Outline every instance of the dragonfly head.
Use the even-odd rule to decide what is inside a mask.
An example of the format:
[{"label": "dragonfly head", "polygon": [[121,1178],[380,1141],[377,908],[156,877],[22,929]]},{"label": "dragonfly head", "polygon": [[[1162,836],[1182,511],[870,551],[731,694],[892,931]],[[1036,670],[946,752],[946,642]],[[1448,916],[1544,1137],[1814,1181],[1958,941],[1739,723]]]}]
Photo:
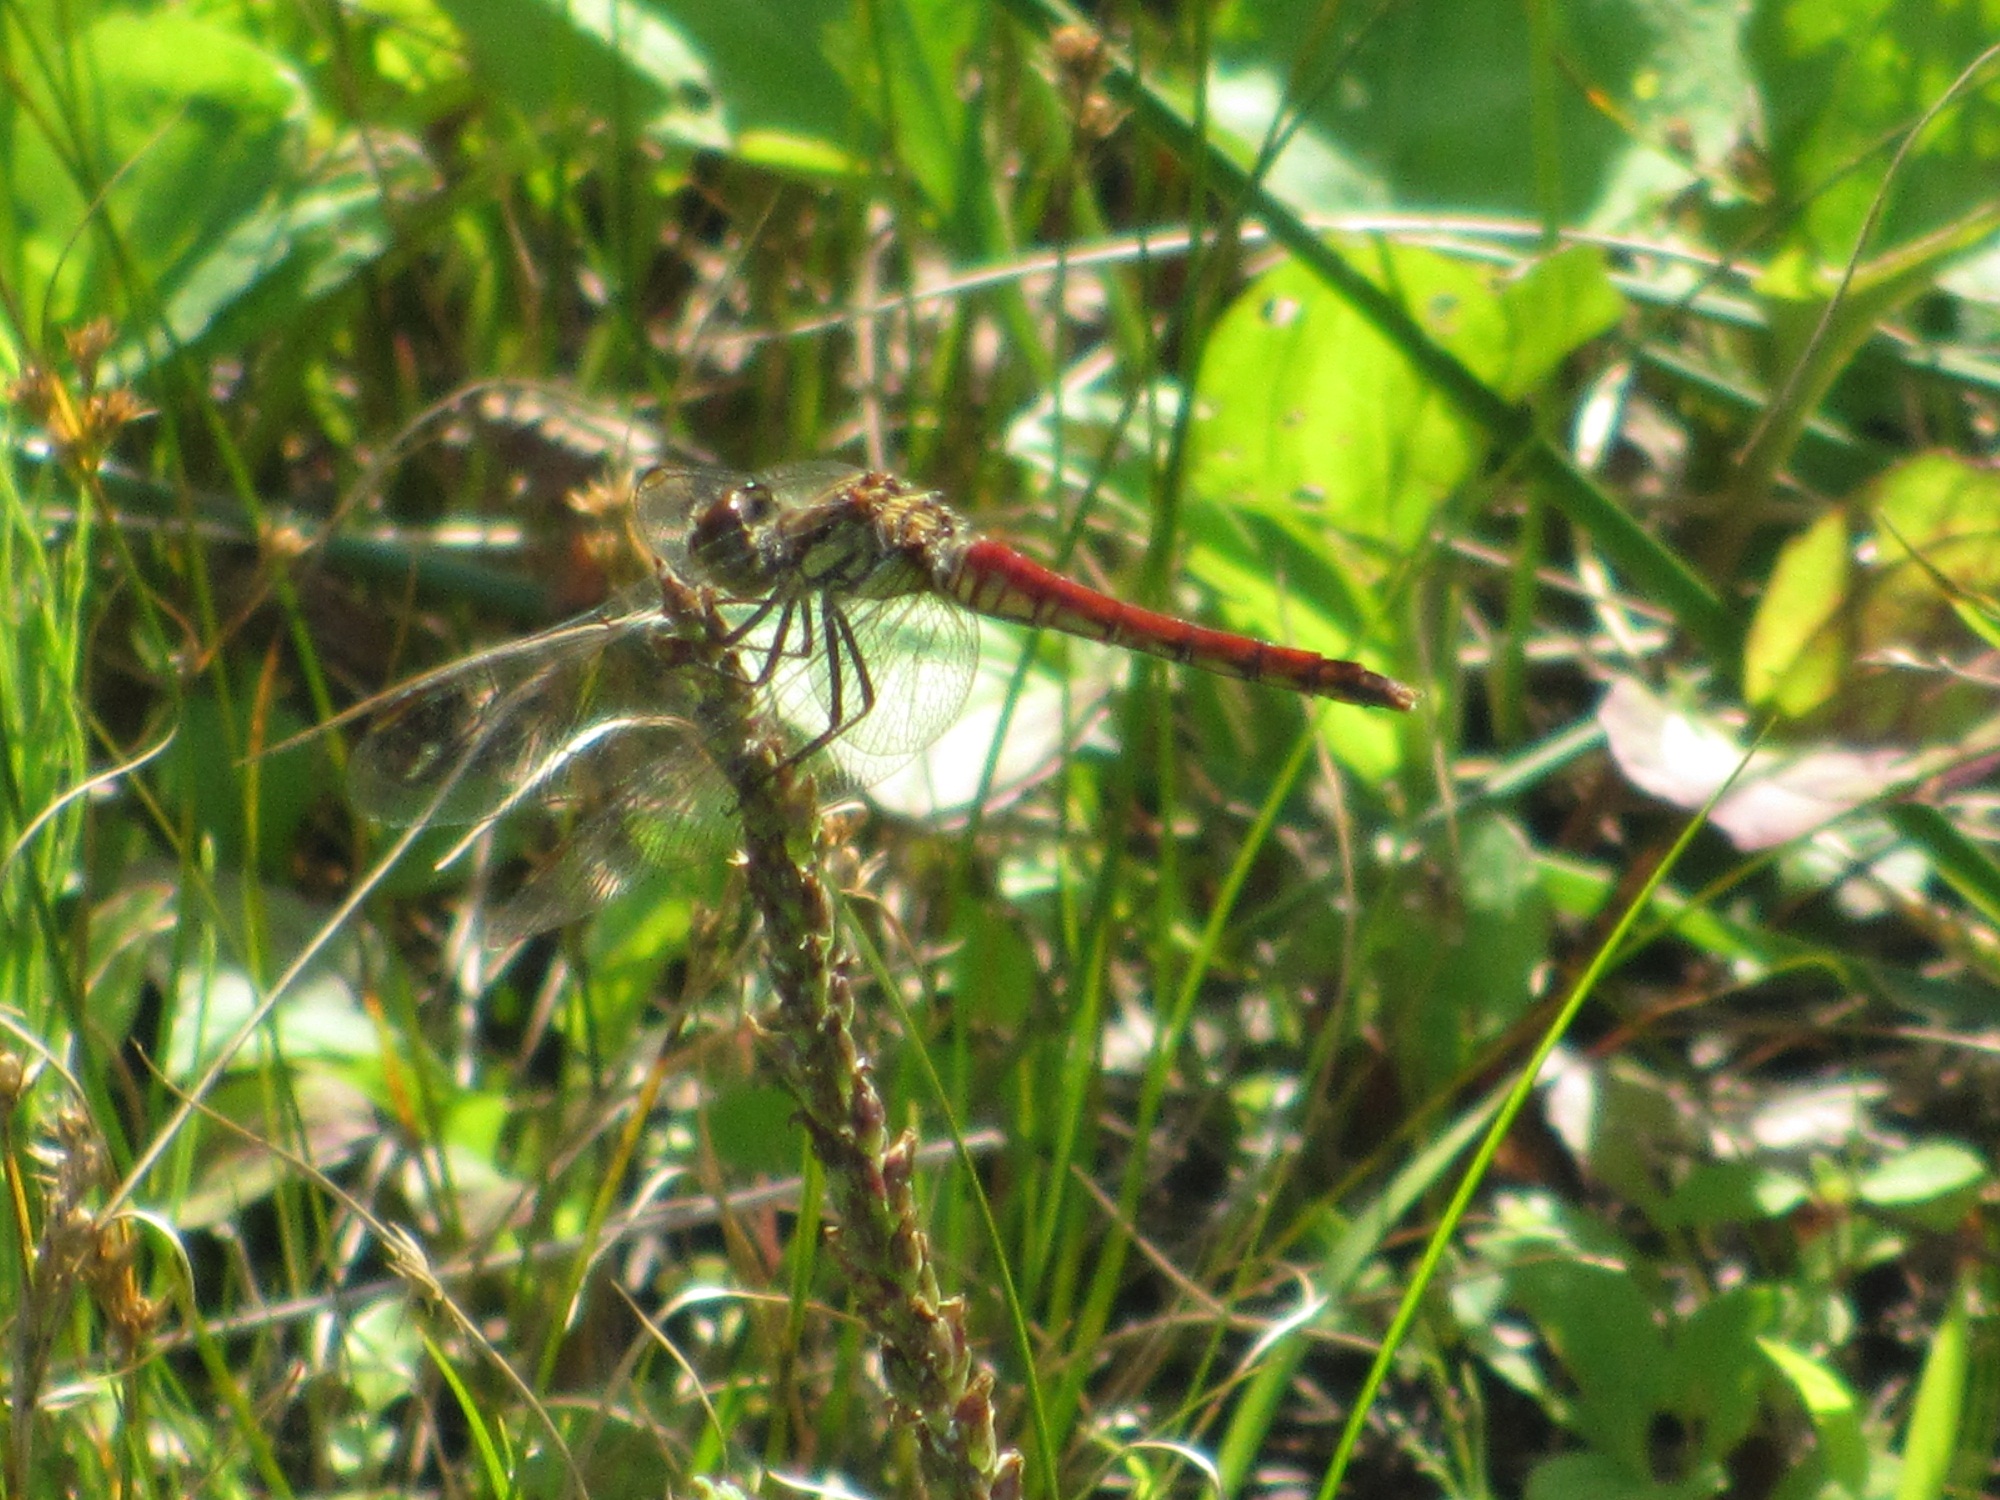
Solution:
[{"label": "dragonfly head", "polygon": [[747,478],[721,491],[694,515],[686,539],[688,561],[699,579],[737,596],[752,596],[767,592],[775,581],[769,539],[782,507],[771,488],[758,479]]}]

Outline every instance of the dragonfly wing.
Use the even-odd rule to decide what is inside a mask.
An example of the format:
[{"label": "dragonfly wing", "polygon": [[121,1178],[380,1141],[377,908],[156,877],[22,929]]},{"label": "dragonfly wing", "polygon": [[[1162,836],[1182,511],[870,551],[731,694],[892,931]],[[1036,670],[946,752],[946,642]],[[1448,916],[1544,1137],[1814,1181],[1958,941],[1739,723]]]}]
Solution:
[{"label": "dragonfly wing", "polygon": [[816,739],[844,724],[829,753],[855,784],[865,786],[886,776],[936,740],[962,710],[974,674],[978,649],[977,626],[969,613],[935,594],[920,593],[849,603],[830,630],[824,614],[814,610],[809,628],[803,603],[768,684],[772,713],[803,741]]},{"label": "dragonfly wing", "polygon": [[866,471],[839,460],[809,459],[775,465],[754,476],[771,491],[781,509],[791,510],[809,507],[827,499],[837,490],[862,476]]},{"label": "dragonfly wing", "polygon": [[678,577],[689,578],[687,535],[698,514],[731,490],[750,482],[751,475],[711,466],[678,462],[659,465],[640,476],[633,498],[634,522],[639,539]]},{"label": "dragonfly wing", "polygon": [[499,943],[532,935],[590,915],[655,873],[681,863],[721,854],[734,846],[736,824],[732,795],[687,724],[632,729],[619,737],[613,755],[619,763],[611,796],[567,836],[555,858],[489,915],[489,940]]},{"label": "dragonfly wing", "polygon": [[349,786],[355,805],[372,817],[397,825],[428,823],[475,825],[491,821],[537,793],[558,791],[575,767],[643,704],[642,717],[659,717],[665,704],[656,686],[649,703],[641,691],[647,679],[665,675],[650,646],[660,617],[637,591],[562,626],[422,677],[384,696],[350,761]]}]

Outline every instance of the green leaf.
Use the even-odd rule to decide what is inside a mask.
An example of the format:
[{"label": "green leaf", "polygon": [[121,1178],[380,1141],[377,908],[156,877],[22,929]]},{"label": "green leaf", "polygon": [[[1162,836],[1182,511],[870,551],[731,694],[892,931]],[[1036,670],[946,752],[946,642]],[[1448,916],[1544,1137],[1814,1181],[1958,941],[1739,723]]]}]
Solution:
[{"label": "green leaf", "polygon": [[1715,1477],[1704,1473],[1691,1476],[1676,1484],[1655,1483],[1648,1476],[1599,1453],[1566,1454],[1537,1465],[1530,1474],[1524,1492],[1526,1500],[1695,1500],[1715,1493],[1718,1488]]},{"label": "green leaf", "polygon": [[[225,870],[240,867],[246,853],[250,829],[245,812],[254,811],[259,866],[271,875],[282,872],[291,858],[294,840],[312,805],[325,789],[329,778],[323,745],[309,741],[259,759],[254,765],[255,806],[248,806],[251,771],[238,769],[240,721],[228,720],[214,694],[198,693],[184,700],[176,741],[159,763],[159,787],[170,807],[191,810],[197,834],[213,841],[219,863]],[[280,710],[267,725],[269,742],[281,742],[305,727],[294,715]]]},{"label": "green leaf", "polygon": [[1860,1404],[1837,1372],[1817,1359],[1769,1337],[1760,1337],[1756,1344],[1798,1396],[1815,1431],[1828,1476],[1852,1496],[1863,1494],[1870,1467],[1868,1447],[1862,1430]]},{"label": "green leaf", "polygon": [[954,913],[960,944],[952,962],[954,1005],[973,1026],[997,1028],[1011,1034],[1025,1022],[1040,984],[1034,953],[1013,923],[1004,918],[1004,909],[966,901]]},{"label": "green leaf", "polygon": [[1463,342],[1454,344],[1470,366],[1504,395],[1517,400],[1528,398],[1576,350],[1617,325],[1625,304],[1609,279],[1601,252],[1579,244],[1556,252],[1537,262],[1527,274],[1502,286],[1497,299],[1498,326],[1485,328],[1477,339],[1469,328]]},{"label": "green leaf", "polygon": [[1969,1314],[1967,1298],[1973,1287],[1970,1277],[1960,1277],[1949,1308],[1930,1341],[1909,1422],[1895,1500],[1934,1500],[1944,1494],[1956,1458],[1960,1425],[1964,1415],[1970,1359]]},{"label": "green leaf", "polygon": [[[1659,148],[1664,139],[1682,140],[1698,162],[1716,166],[1755,128],[1740,48],[1741,13],[1732,0],[1637,1],[1548,7],[1549,39],[1572,86],[1550,88],[1534,57],[1534,32],[1513,0],[1415,0],[1380,10],[1325,6],[1314,0],[1236,0],[1216,18],[1217,43],[1232,74],[1255,69],[1270,80],[1266,93],[1301,111],[1346,170],[1318,173],[1320,182],[1351,184],[1344,197],[1293,201],[1310,210],[1381,206],[1392,191],[1395,205],[1625,222],[1646,203],[1664,201],[1696,176],[1697,166]],[[1289,189],[1300,177],[1283,158],[1272,181]],[[1549,130],[1538,138],[1536,110],[1545,105]],[[1553,155],[1539,161],[1529,142],[1545,145]],[[1235,128],[1261,134],[1255,121]]]},{"label": "green leaf", "polygon": [[123,352],[109,363],[127,379],[177,346],[199,350],[205,340],[222,349],[239,349],[277,329],[295,328],[307,307],[342,288],[387,250],[393,236],[383,208],[400,187],[413,193],[432,187],[434,174],[416,153],[382,140],[363,153],[357,141],[343,163],[317,183],[283,185],[264,203],[242,217],[183,273],[167,298],[159,321],[172,341],[147,330],[138,347]]},{"label": "green leaf", "polygon": [[[338,1340],[342,1368],[350,1373],[352,1397],[366,1413],[379,1417],[388,1407],[405,1400],[421,1372],[420,1344],[405,1295],[393,1294],[376,1298],[355,1310],[350,1318],[338,1320],[330,1331]],[[366,1431],[360,1423],[356,1431]]]},{"label": "green leaf", "polygon": [[[367,1061],[379,1052],[380,1037],[350,981],[328,965],[294,985],[268,1021],[235,1056],[234,1067],[246,1070],[278,1057],[295,1064],[310,1058],[338,1061]],[[250,976],[235,967],[218,966],[208,973],[184,971],[177,996],[186,1024],[176,1028],[162,1060],[168,1077],[187,1080],[211,1064],[260,1004],[261,994]]]},{"label": "green leaf", "polygon": [[[1750,700],[1798,718],[1823,709],[1837,713],[1843,729],[1871,740],[1903,728],[1933,738],[1960,728],[1988,707],[1985,689],[1961,685],[1941,691],[1928,678],[1885,670],[1879,662],[1888,653],[1927,656],[1974,649],[1957,614],[1955,594],[1989,593],[2000,587],[2000,475],[1948,454],[1926,454],[1881,475],[1848,509],[1830,511],[1783,548],[1745,646],[1745,682]],[[1858,544],[1853,534],[1870,521],[1873,534]],[[1853,566],[1858,551],[1869,565]]]},{"label": "green leaf", "polygon": [[1516,1265],[1511,1275],[1518,1299],[1557,1354],[1575,1383],[1574,1413],[1580,1435],[1635,1476],[1648,1473],[1647,1444],[1653,1417],[1666,1406],[1663,1389],[1669,1356],[1650,1305],[1629,1273],[1614,1268],[1569,1261]]},{"label": "green leaf", "polygon": [[1462,831],[1460,873],[1452,919],[1441,925],[1433,908],[1416,920],[1397,921],[1382,953],[1384,985],[1398,997],[1394,1015],[1395,1053],[1412,1097],[1426,1097],[1449,1084],[1489,1041],[1506,1030],[1533,1003],[1533,978],[1546,953],[1551,913],[1531,846],[1520,828],[1506,818],[1490,815],[1470,820]]},{"label": "green leaf", "polygon": [[857,136],[857,126],[869,120],[877,94],[856,94],[851,73],[856,54],[854,9],[844,0],[678,0],[672,8],[676,23],[707,62],[731,134],[745,158],[776,167],[815,172],[860,171],[868,156]]},{"label": "green leaf", "polygon": [[1810,1199],[1810,1188],[1795,1175],[1769,1166],[1747,1162],[1710,1162],[1697,1165],[1653,1216],[1662,1228],[1701,1228],[1766,1221],[1782,1217]]},{"label": "green leaf", "polygon": [[1745,642],[1744,693],[1751,705],[1777,708],[1789,717],[1800,718],[1827,701],[1835,691],[1847,663],[1837,633],[1829,628],[1844,603],[1851,584],[1850,543],[1846,515],[1835,508],[1784,546]]},{"label": "green leaf", "polygon": [[628,0],[438,0],[466,37],[481,76],[532,119],[570,110],[636,121],[654,139],[690,147],[725,148],[730,140],[706,65],[675,24]]},{"label": "green leaf", "polygon": [[1922,1143],[1883,1161],[1862,1175],[1856,1185],[1858,1198],[1877,1207],[1908,1210],[1943,1201],[1957,1200],[1975,1191],[1991,1179],[1989,1167],[1977,1153],[1954,1141],[1939,1140]]},{"label": "green leaf", "polygon": [[[1419,544],[1437,507],[1471,472],[1477,451],[1477,432],[1450,410],[1402,355],[1297,262],[1288,262],[1259,278],[1219,321],[1208,343],[1196,391],[1190,472],[1191,490],[1249,509],[1304,509],[1336,536],[1376,540],[1407,550]],[[1412,304],[1456,315],[1465,303],[1486,296],[1475,272],[1424,253],[1371,246],[1377,270],[1393,265]]]},{"label": "green leaf", "polygon": [[[1801,208],[1792,240],[1822,266],[1839,267],[1854,253],[1864,222],[1880,197],[1895,149],[1931,103],[1942,99],[1954,80],[2000,33],[2000,0],[1945,5],[1891,0],[1783,0],[1753,8],[1744,41],[1760,88],[1771,175],[1782,201]],[[1945,228],[1992,204],[1994,159],[2000,152],[2000,86],[1990,66],[1979,88],[1950,105],[1903,160],[1887,193],[1869,253]]]},{"label": "green leaf", "polygon": [[1755,1357],[1758,1337],[1773,1321],[1777,1300],[1775,1288],[1747,1284],[1716,1295],[1669,1329],[1669,1360],[1661,1392],[1667,1408],[1695,1435],[1699,1452],[1710,1460],[1724,1460],[1748,1434],[1757,1417],[1765,1370]]},{"label": "green leaf", "polygon": [[[1355,574],[1367,571],[1364,564],[1351,571],[1340,566],[1330,538],[1316,532],[1306,516],[1243,515],[1222,506],[1197,502],[1187,507],[1185,573],[1213,596],[1218,614],[1235,630],[1332,657],[1361,659],[1367,665],[1394,675],[1396,663],[1375,644],[1387,640],[1389,624],[1380,617],[1380,600],[1359,587]],[[1340,710],[1323,713],[1318,720],[1327,744],[1344,765],[1369,782],[1380,782],[1402,764],[1402,728],[1392,715]]]},{"label": "green leaf", "polygon": [[776,1085],[746,1084],[724,1089],[704,1109],[706,1136],[730,1177],[748,1180],[761,1176],[781,1176],[796,1173],[804,1151],[804,1137],[799,1125],[797,1100]]},{"label": "green leaf", "polygon": [[[1477,431],[1453,411],[1403,354],[1307,268],[1288,261],[1257,280],[1220,319],[1208,345],[1197,387],[1191,477],[1193,490],[1243,507],[1290,515],[1304,511],[1335,536],[1375,541],[1399,552],[1416,547],[1440,502],[1470,477],[1483,453]],[[1571,351],[1615,322],[1620,306],[1594,253],[1557,255],[1512,286],[1497,291],[1486,271],[1426,251],[1377,241],[1348,247],[1378,284],[1391,288],[1432,337],[1481,376],[1517,396],[1533,388]]]},{"label": "green leaf", "polygon": [[[306,111],[298,75],[239,34],[180,9],[141,14],[112,11],[75,36],[62,38],[65,94],[57,95],[38,74],[30,75],[28,107],[17,103],[0,122],[9,145],[0,154],[0,260],[8,283],[25,298],[28,327],[104,315],[131,319],[175,295],[184,281],[284,175]],[[87,137],[52,143],[42,132],[44,123],[80,117],[91,121]]]}]

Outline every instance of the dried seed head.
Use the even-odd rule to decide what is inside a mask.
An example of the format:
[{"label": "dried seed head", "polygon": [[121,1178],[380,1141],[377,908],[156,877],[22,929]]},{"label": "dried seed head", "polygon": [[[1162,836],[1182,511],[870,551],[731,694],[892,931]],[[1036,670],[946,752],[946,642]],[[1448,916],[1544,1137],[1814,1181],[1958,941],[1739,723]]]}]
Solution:
[{"label": "dried seed head", "polygon": [[150,1335],[163,1313],[163,1303],[140,1293],[134,1268],[137,1242],[126,1220],[115,1219],[97,1224],[90,1258],[83,1270],[84,1279],[100,1309],[129,1358]]},{"label": "dried seed head", "polygon": [[98,318],[65,333],[65,343],[82,389],[86,392],[95,390],[98,363],[114,341],[115,331],[110,319]]},{"label": "dried seed head", "polygon": [[55,371],[46,365],[30,364],[7,389],[7,398],[19,405],[48,436],[63,464],[76,474],[94,474],[120,429],[150,412],[130,391],[120,388],[98,390],[99,362],[113,340],[112,326],[101,319],[71,332],[65,341],[75,379],[73,391],[65,386]]},{"label": "dried seed head", "polygon": [[19,1055],[10,1051],[0,1051],[0,1112],[11,1112],[18,1102],[26,1086],[25,1067]]},{"label": "dried seed head", "polygon": [[1068,106],[1077,135],[1092,143],[1104,139],[1115,131],[1127,112],[1112,102],[1100,86],[1110,67],[1109,53],[1102,35],[1086,25],[1074,24],[1058,28],[1050,37],[1050,53],[1054,65],[1057,85]]}]

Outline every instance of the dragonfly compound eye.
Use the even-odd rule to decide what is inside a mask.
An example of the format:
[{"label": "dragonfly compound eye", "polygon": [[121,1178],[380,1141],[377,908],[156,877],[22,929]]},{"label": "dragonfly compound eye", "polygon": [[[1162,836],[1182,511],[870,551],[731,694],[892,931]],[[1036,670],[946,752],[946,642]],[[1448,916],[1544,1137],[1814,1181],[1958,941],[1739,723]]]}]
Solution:
[{"label": "dragonfly compound eye", "polygon": [[733,486],[696,514],[687,536],[688,555],[701,575],[711,583],[737,592],[750,592],[769,586],[758,548],[761,533],[777,518],[780,508],[773,492],[762,483],[752,480]]},{"label": "dragonfly compound eye", "polygon": [[780,509],[775,495],[769,486],[758,480],[752,479],[739,485],[727,494],[723,502],[735,512],[745,526],[754,527],[766,524],[775,518]]}]

